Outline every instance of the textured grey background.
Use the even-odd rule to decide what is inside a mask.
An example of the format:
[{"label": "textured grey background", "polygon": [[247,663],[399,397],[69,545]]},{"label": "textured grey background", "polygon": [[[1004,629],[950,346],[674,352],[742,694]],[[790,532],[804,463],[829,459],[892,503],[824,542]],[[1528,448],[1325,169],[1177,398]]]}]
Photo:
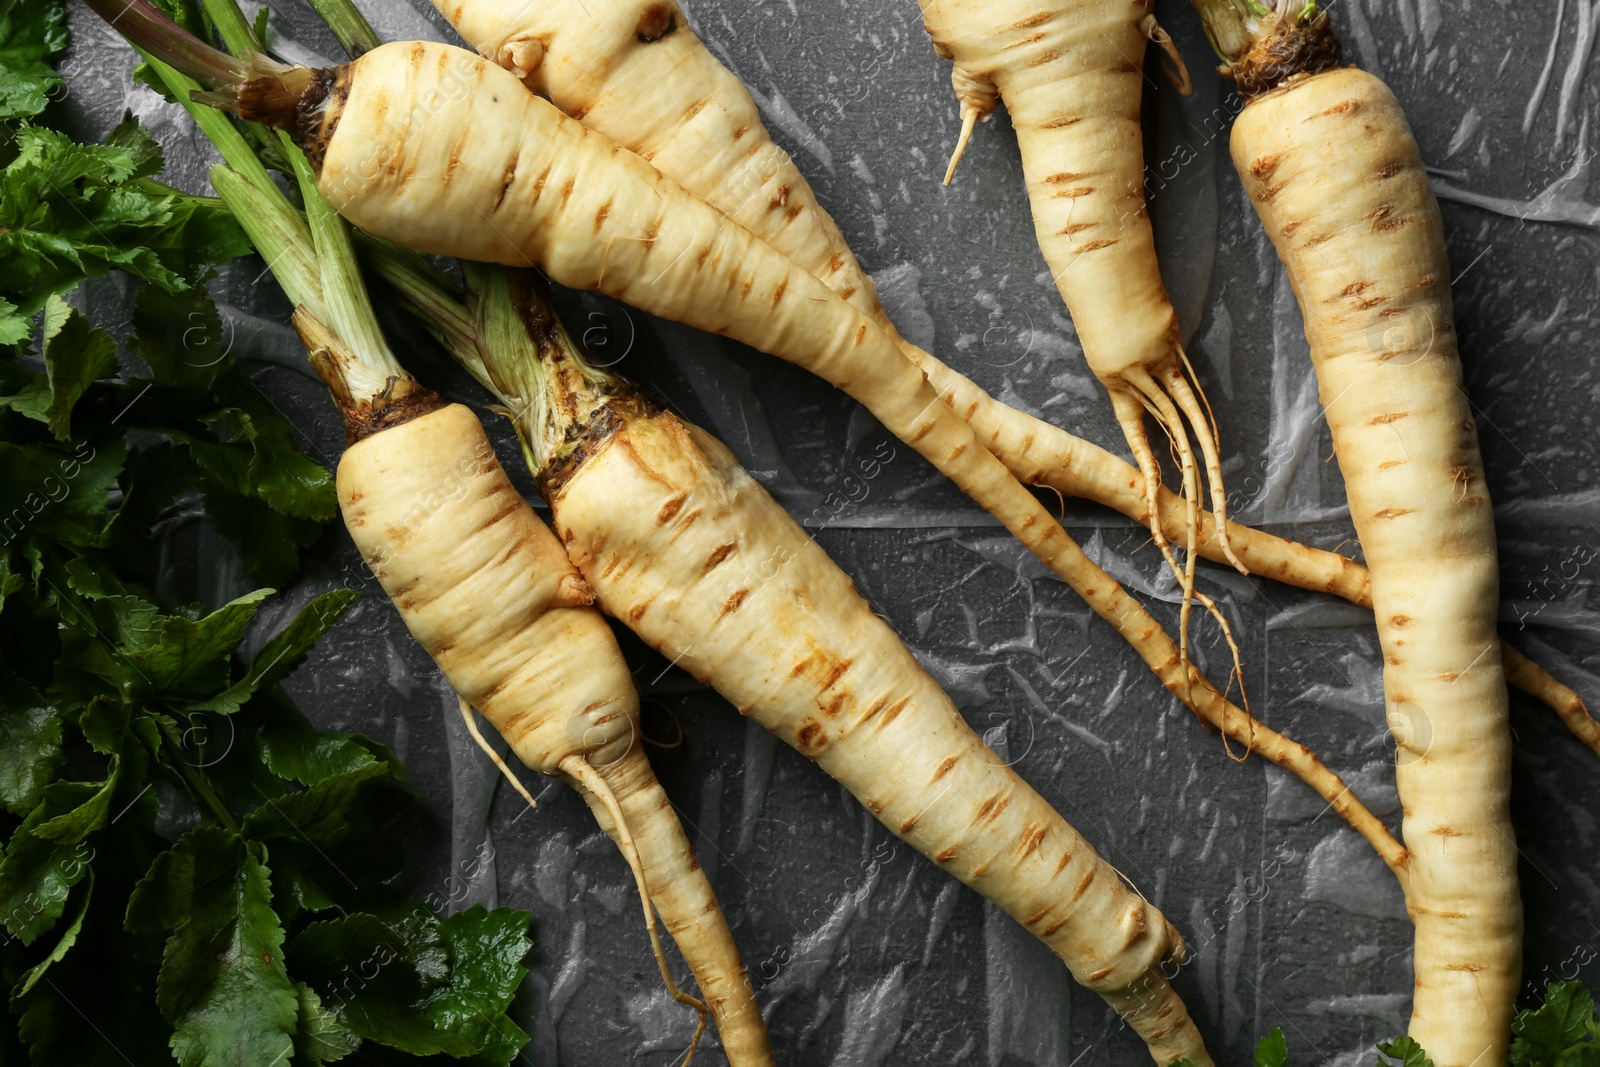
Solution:
[{"label": "textured grey background", "polygon": [[[1239,1062],[1262,1031],[1283,1026],[1296,1064],[1369,1062],[1371,1043],[1402,1030],[1408,1003],[1410,933],[1396,888],[1376,860],[1307,790],[1257,759],[1236,764],[1086,608],[904,447],[858,505],[831,498],[850,462],[882,443],[885,433],[846,399],[783,363],[591,297],[564,294],[575,330],[680,411],[719,434],[796,515],[828,519],[816,535],[997,748],[1183,929],[1194,957],[1177,982],[1219,1059]],[[1458,331],[1501,525],[1506,632],[1597,702],[1593,595],[1600,516],[1591,356],[1600,209],[1587,203],[1589,125],[1600,89],[1587,78],[1599,4],[1337,0],[1330,9],[1351,54],[1394,86],[1437,178],[1455,272]],[[780,1062],[860,1067],[964,1063],[1036,1067],[1146,1062],[1140,1045],[1028,935],[894,839],[827,777],[633,640],[624,638],[646,698],[653,759],[718,890],[766,1007]],[[870,270],[902,329],[1007,401],[1123,451],[1035,245],[1015,145],[1003,114],[979,130],[953,189],[937,184],[957,128],[946,65],[935,59],[912,0],[690,0],[696,29],[743,78]],[[517,1008],[534,1039],[521,1062],[538,1065],[669,1064],[687,1043],[693,1016],[668,1001],[651,964],[625,867],[573,793],[547,783],[530,813],[464,737],[449,692],[335,529],[308,578],[263,615],[263,635],[321,589],[360,582],[368,594],[290,686],[320,723],[370,733],[398,750],[437,816],[414,833],[417,893],[532,908],[537,942],[532,980]],[[1216,134],[1226,94],[1186,5],[1157,5],[1195,75],[1195,96],[1181,100],[1152,68],[1146,114],[1153,214],[1164,270],[1200,376],[1218,409],[1237,515],[1302,540],[1355,553],[1294,301]],[[1205,580],[1243,639],[1256,711],[1318,750],[1375,810],[1397,823],[1375,635],[1361,610],[1204,566]],[[1600,984],[1596,820],[1600,768],[1549,712],[1516,695],[1516,814],[1528,924],[1527,987],[1559,973]],[[336,463],[343,436],[289,329],[286,304],[269,281],[238,269],[216,284],[240,354],[323,460]],[[201,190],[208,155],[177,110],[127,83],[128,56],[80,9],[71,94],[87,129],[105,130],[126,105],[159,129],[177,182]],[[1070,527],[1095,556],[1171,621],[1175,592],[1137,528],[1092,506],[1069,503]],[[207,542],[174,553],[173,593],[218,601],[249,586],[225,547]],[[284,55],[311,60],[335,47],[294,0],[273,0]],[[447,35],[432,14],[396,0],[363,4],[386,36]],[[432,350],[403,353],[417,375],[461,400],[485,399]],[[124,287],[106,279],[86,294],[113,317]],[[1212,629],[1200,627],[1215,678],[1225,670]],[[509,433],[494,427],[504,460],[518,467]]]}]

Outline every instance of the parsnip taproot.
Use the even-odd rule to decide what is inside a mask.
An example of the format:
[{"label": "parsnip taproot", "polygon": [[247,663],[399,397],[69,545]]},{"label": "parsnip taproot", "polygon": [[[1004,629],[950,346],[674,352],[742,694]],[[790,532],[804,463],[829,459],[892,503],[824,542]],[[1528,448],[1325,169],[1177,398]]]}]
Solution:
[{"label": "parsnip taproot", "polygon": [[[637,879],[646,921],[664,980],[676,999],[712,1016],[730,1064],[769,1067],[773,1062],[764,1024],[728,924],[667,797],[643,753],[637,693],[614,636],[592,603],[593,595],[552,534],[509,484],[475,415],[461,405],[446,405],[406,374],[384,341],[366,299],[340,221],[317,198],[306,171],[302,187],[318,244],[280,193],[219,165],[212,182],[298,306],[295,324],[343,415],[352,444],[339,463],[337,483],[341,511],[353,539],[411,630],[459,694],[475,737],[471,708],[479,709],[527,767],[568,780],[592,808],[602,829],[615,840]],[[654,926],[657,911],[696,978],[706,1005],[678,990],[663,962]],[[344,322],[344,334],[364,338],[360,348],[348,343],[322,320]]]},{"label": "parsnip taproot", "polygon": [[877,299],[874,286],[792,159],[771,140],[753,99],[738,78],[705,47],[676,3],[666,0],[619,0],[601,5],[579,0],[554,0],[528,5],[499,3],[494,0],[432,0],[469,45],[516,75],[527,87],[585,125],[630,150],[806,270],[896,338],[914,360],[922,353],[899,338]]},{"label": "parsnip taproot", "polygon": [[[942,400],[973,427],[980,441],[1023,482],[1109,506],[1143,525],[1156,524],[1169,540],[1184,543],[1193,514],[1175,494],[1159,488],[1153,514],[1142,472],[1095,444],[998,401],[965,376],[899,335],[876,296],[876,288],[794,161],[774,143],[747,88],[705,45],[671,0],[621,0],[601,5],[575,0],[508,5],[486,0],[433,0],[465,40],[568,114],[646,159],[659,170],[788,257],[874,321],[926,374]],[[1370,606],[1366,569],[1350,559],[1230,522],[1222,538],[1213,515],[1201,513],[1194,545],[1201,556],[1228,563],[1230,550],[1250,573]],[[1555,709],[1575,736],[1600,755],[1600,728],[1578,695],[1506,645],[1518,668],[1511,681]]]},{"label": "parsnip taproot", "polygon": [[[351,445],[339,463],[337,479],[341,508],[352,539],[396,606],[413,637],[426,649],[459,695],[503,735],[522,764],[576,787],[634,867],[646,908],[658,910],[696,978],[731,1063],[772,1064],[765,1029],[725,919],[668,799],[643,754],[637,697],[630,671],[607,624],[591,606],[593,596],[556,539],[511,486],[473,412],[460,405],[450,405]],[[677,1000],[698,1004],[678,991],[664,967],[663,975]]]},{"label": "parsnip taproot", "polygon": [[[1185,495],[1192,500],[1200,480],[1189,438],[1199,445],[1216,519],[1225,521],[1226,500],[1215,424],[1182,346],[1177,319],[1161,280],[1144,194],[1142,136],[1139,123],[1145,55],[1151,40],[1166,41],[1149,0],[918,0],[924,22],[939,55],[953,63],[952,80],[962,116],[962,131],[945,180],[948,184],[975,125],[1004,101],[1017,136],[1039,246],[1076,326],[1087,362],[1109,393],[1114,410],[1145,479],[1148,511],[1155,514],[1159,467],[1144,430],[1144,415],[1151,414],[1174,444],[1184,473]],[[1231,563],[1245,570],[1224,536],[1220,546]],[[1150,527],[1160,541],[1161,526],[1153,522]]]},{"label": "parsnip taproot", "polygon": [[514,417],[563,542],[605,608],[662,653],[840,780],[892,832],[1000,906],[1058,953],[1078,981],[1104,998],[1146,1042],[1156,1062],[1211,1062],[1182,1002],[1163,975],[1163,965],[1183,960],[1183,941],[1158,910],[1136,894],[1082,836],[978,738],[943,692],[817,544],[713,438],[654,405],[621,381],[585,365],[533,279],[518,300],[542,357],[531,362],[486,357],[479,371]]},{"label": "parsnip taproot", "polygon": [[1399,755],[1396,776],[1410,856],[1415,982],[1410,1033],[1440,1067],[1487,1067],[1506,1062],[1509,1024],[1519,986],[1522,914],[1509,803],[1511,750],[1505,674],[1496,629],[1499,602],[1497,548],[1492,510],[1457,346],[1441,217],[1419,152],[1395,95],[1376,76],[1342,64],[1337,38],[1315,3],[1263,14],[1244,0],[1195,0],[1246,101],[1230,138],[1233,162],[1299,297],[1326,417],[1371,575],[1371,592],[1385,664],[1385,697]]}]

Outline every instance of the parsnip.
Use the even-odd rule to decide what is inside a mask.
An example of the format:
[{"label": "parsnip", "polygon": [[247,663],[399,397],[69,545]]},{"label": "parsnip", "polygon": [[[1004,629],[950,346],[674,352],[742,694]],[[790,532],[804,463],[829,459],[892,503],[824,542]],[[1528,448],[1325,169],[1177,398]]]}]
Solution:
[{"label": "parsnip", "polygon": [[1378,77],[1341,64],[1339,44],[1316,5],[1264,16],[1234,0],[1196,0],[1246,102],[1230,141],[1235,164],[1301,303],[1320,394],[1349,497],[1352,518],[1371,569],[1371,592],[1385,664],[1385,696],[1399,756],[1396,774],[1410,853],[1410,911],[1415,923],[1415,988],[1410,1033],[1440,1067],[1486,1067],[1506,1061],[1510,1019],[1519,986],[1522,914],[1509,803],[1511,751],[1505,676],[1496,628],[1499,597],[1494,521],[1457,348],[1441,219],[1419,152],[1396,98]]},{"label": "parsnip", "polygon": [[[1184,473],[1185,496],[1194,497],[1199,481],[1189,436],[1200,446],[1218,524],[1226,519],[1226,498],[1212,412],[1188,377],[1193,373],[1182,347],[1177,318],[1162,283],[1144,196],[1142,138],[1139,122],[1145,55],[1150,41],[1168,41],[1154,18],[1152,0],[919,0],[925,24],[939,55],[953,62],[952,81],[962,114],[962,131],[945,179],[948,184],[975,126],[1004,101],[1016,132],[1039,246],[1073,318],[1088,363],[1107,390],[1145,480],[1148,510],[1155,513],[1159,467],[1144,430],[1144,414],[1152,415],[1175,445]],[[1221,545],[1229,561],[1244,570],[1224,536]]]}]

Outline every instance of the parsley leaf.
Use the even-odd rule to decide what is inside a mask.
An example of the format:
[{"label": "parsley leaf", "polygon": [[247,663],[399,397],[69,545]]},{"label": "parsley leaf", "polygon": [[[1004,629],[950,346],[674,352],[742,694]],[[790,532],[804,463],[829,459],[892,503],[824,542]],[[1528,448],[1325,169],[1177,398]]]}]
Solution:
[{"label": "parsley leaf", "polygon": [[15,336],[19,319],[24,322],[43,307],[49,296],[67,290],[83,280],[118,268],[168,290],[183,290],[205,278],[214,265],[250,251],[249,241],[217,201],[183,194],[151,181],[145,176],[160,168],[161,154],[150,133],[129,116],[102,146],[78,144],[62,133],[26,124],[18,128],[16,158],[0,172],[0,256],[8,263],[0,293],[13,309],[0,318],[0,335]]},{"label": "parsley leaf", "polygon": [[113,669],[117,678],[141,699],[162,702],[180,708],[218,692],[228,686],[233,649],[240,643],[262,601],[273,592],[266,588],[246,595],[203,617],[191,617],[199,613],[166,614],[157,606],[132,595],[107,596],[103,603],[109,608],[106,635],[115,648],[117,664]]},{"label": "parsley leaf", "polygon": [[266,721],[256,739],[258,758],[274,775],[310,786],[329,777],[360,769],[379,761],[388,762],[395,777],[404,781],[404,769],[382,745],[360,735],[323,733],[316,731],[294,705],[286,700],[272,700],[263,712]]},{"label": "parsley leaf", "polygon": [[42,442],[17,443],[0,439],[0,546],[29,533],[75,547],[94,547],[103,543],[116,512],[108,510],[108,500],[116,484],[127,452],[119,440],[97,447],[86,440],[73,448]]},{"label": "parsley leaf", "polygon": [[[39,422],[48,422],[48,410],[51,398],[47,377],[13,362],[0,362],[0,406]],[[0,345],[14,343],[28,337],[32,324],[28,319],[14,316],[15,307],[0,297]]]},{"label": "parsley leaf", "polygon": [[1258,1042],[1254,1057],[1255,1067],[1286,1067],[1288,1059],[1286,1040],[1281,1028],[1275,1028]]},{"label": "parsley leaf", "polygon": [[192,705],[191,710],[231,714],[237,711],[259,690],[275,684],[297,669],[311,649],[360,597],[354,590],[341,589],[322,594],[310,603],[257,654],[250,668],[240,680],[212,698]]},{"label": "parsley leaf", "polygon": [[230,349],[231,339],[225,335],[217,309],[201,287],[171,293],[154,286],[145,286],[136,295],[133,318],[134,334],[129,348],[152,368],[152,381],[157,385],[204,392],[211,389],[219,378],[234,367]]},{"label": "parsley leaf", "polygon": [[157,986],[157,1004],[174,1030],[171,1047],[181,1067],[220,1063],[271,1067],[290,1058],[301,1001],[285,970],[282,953],[284,933],[271,906],[269,873],[255,847],[238,835],[204,824],[190,831],[157,860],[135,891],[128,908],[128,926],[136,931],[160,928],[173,931],[164,950]]},{"label": "parsley leaf", "polygon": [[93,797],[97,791],[94,785],[79,783],[56,783],[47,788],[39,805],[20,824],[12,836],[0,861],[0,924],[26,946],[50,929],[63,913],[69,892],[88,872],[91,851],[80,844],[66,844],[37,836],[35,831],[49,820],[65,816]]},{"label": "parsley leaf", "polygon": [[1596,1014],[1593,996],[1581,982],[1570,981],[1549,983],[1545,1003],[1538,1008],[1519,1013],[1512,1023],[1514,1038],[1510,1052],[1510,1063],[1515,1067],[1600,1067],[1600,1015]]},{"label": "parsley leaf", "polygon": [[1378,1050],[1382,1055],[1377,1059],[1378,1067],[1390,1067],[1385,1057],[1400,1061],[1400,1067],[1433,1067],[1432,1062],[1423,1049],[1412,1037],[1402,1035],[1389,1042],[1381,1042],[1376,1045]]},{"label": "parsley leaf", "polygon": [[0,805],[15,814],[24,815],[38,805],[43,788],[52,777],[62,758],[62,723],[58,714],[30,684],[6,672],[0,672]]},{"label": "parsley leaf", "polygon": [[44,794],[47,801],[60,791],[69,800],[76,798],[82,801],[71,808],[40,823],[30,831],[34,836],[66,845],[76,845],[104,826],[111,815],[110,805],[121,779],[121,760],[113,756],[110,772],[103,783],[57,783],[47,787]]},{"label": "parsley leaf", "polygon": [[308,974],[353,1032],[369,1040],[416,1055],[442,1054],[505,1065],[528,1038],[503,1014],[525,973],[522,962],[532,946],[526,932],[530,913],[500,909],[490,912],[478,906],[441,921],[421,906],[391,926],[371,915],[355,914],[308,926],[289,946],[288,955],[297,972]]},{"label": "parsley leaf", "polygon": [[526,932],[531,915],[526,912],[488,911],[479,905],[441,921],[439,932],[450,953],[451,981],[436,992],[425,1005],[429,1017],[438,1029],[472,1036],[479,1062],[507,1065],[529,1038],[503,1014],[527,971],[522,962],[532,947]]},{"label": "parsley leaf", "polygon": [[403,828],[405,791],[391,774],[387,763],[374,762],[355,770],[327,777],[304,790],[271,799],[245,818],[242,828],[247,835],[268,845],[288,875],[280,881],[280,890],[289,890],[296,905],[313,910],[357,903],[350,892],[355,881],[366,886],[369,897],[377,893],[374,888],[400,872],[403,862]]},{"label": "parsley leaf", "polygon": [[44,110],[52,93],[63,81],[50,64],[68,47],[66,6],[59,0],[0,0],[0,119],[13,119],[36,115]]},{"label": "parsley leaf", "polygon": [[55,946],[46,957],[27,971],[19,980],[12,994],[13,999],[25,998],[52,965],[61,961],[76,943],[81,933],[93,891],[94,880],[91,870],[83,891],[80,895],[80,902],[75,916],[61,935]]},{"label": "parsley leaf", "polygon": [[355,1049],[360,1041],[335,1013],[324,1007],[316,992],[303,982],[296,985],[299,1001],[299,1014],[294,1042],[297,1062],[305,1062],[317,1067],[340,1060]]},{"label": "parsley leaf", "polygon": [[46,303],[44,358],[47,370],[50,399],[46,414],[51,431],[59,440],[66,441],[71,437],[71,410],[95,380],[112,375],[117,369],[116,342],[103,331],[90,327],[86,318],[57,295],[52,295]]}]

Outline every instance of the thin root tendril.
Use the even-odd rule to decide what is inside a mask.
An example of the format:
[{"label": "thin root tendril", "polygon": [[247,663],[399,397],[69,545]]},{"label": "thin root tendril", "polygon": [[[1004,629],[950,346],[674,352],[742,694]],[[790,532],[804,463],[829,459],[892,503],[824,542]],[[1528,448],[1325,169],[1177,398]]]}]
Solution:
[{"label": "thin root tendril", "polygon": [[681,990],[671,975],[660,940],[653,902],[633,837],[619,803],[609,785],[585,759],[574,755],[560,761],[558,767],[602,803],[615,825],[618,845],[633,873],[641,899],[647,929],[661,976],[672,999],[697,1011],[699,1022],[690,1046],[680,1067],[689,1067],[707,1024],[707,1009],[703,1001]]}]

